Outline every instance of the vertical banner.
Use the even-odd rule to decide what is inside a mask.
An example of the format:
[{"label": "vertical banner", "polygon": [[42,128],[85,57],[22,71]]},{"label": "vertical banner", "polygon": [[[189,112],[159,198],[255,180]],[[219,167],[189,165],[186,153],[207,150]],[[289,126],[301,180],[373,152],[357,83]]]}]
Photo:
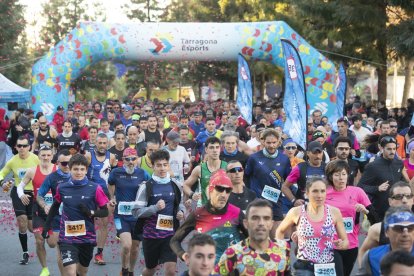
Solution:
[{"label": "vertical banner", "polygon": [[252,87],[250,71],[249,66],[247,62],[243,56],[240,53],[238,56],[238,88],[237,101],[237,105],[243,118],[251,125],[252,123],[253,102],[252,97]]},{"label": "vertical banner", "polygon": [[338,73],[336,80],[336,108],[333,114],[329,119],[329,121],[332,125],[332,127],[334,131],[338,131],[337,128],[337,120],[342,117],[345,116],[345,100],[346,96],[347,84],[346,71],[342,63],[341,63],[339,68]]},{"label": "vertical banner", "polygon": [[294,141],[304,149],[306,149],[307,139],[307,109],[306,88],[304,80],[304,74],[301,59],[295,47],[289,40],[281,39],[282,47],[285,60],[285,90],[283,104],[286,115],[286,120],[283,131],[289,135]]}]

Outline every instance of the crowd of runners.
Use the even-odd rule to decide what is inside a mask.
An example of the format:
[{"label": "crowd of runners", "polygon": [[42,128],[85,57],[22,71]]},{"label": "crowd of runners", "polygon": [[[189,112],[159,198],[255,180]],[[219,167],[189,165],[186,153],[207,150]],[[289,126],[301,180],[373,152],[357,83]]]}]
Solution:
[{"label": "crowd of runners", "polygon": [[[9,147],[15,156],[1,164],[0,179],[3,191],[10,194],[16,218],[22,254],[20,264],[27,266],[31,261],[28,251],[28,231],[34,233],[37,258],[42,267],[41,276],[50,275],[48,267],[57,265],[62,275],[86,275],[91,261],[98,265],[105,265],[105,252],[110,224],[114,224],[120,244],[120,275],[133,275],[140,253],[145,259],[142,275],[154,275],[161,263],[165,275],[176,275],[178,257],[189,267],[185,275],[414,275],[414,226],[413,203],[414,173],[414,127],[410,124],[414,109],[414,99],[409,99],[407,108],[387,109],[384,103],[368,107],[356,95],[349,99],[345,116],[337,120],[335,130],[320,110],[313,110],[307,120],[307,147],[302,148],[283,132],[286,115],[280,103],[273,101],[254,104],[253,124],[249,125],[240,115],[234,102],[223,100],[212,102],[169,102],[136,100],[124,103],[117,100],[108,100],[104,103],[74,103],[65,108],[59,105],[52,120],[29,109],[16,111],[10,119],[0,109],[0,150]],[[56,250],[58,264],[47,263],[45,243]],[[188,245],[182,242],[188,237]]]}]

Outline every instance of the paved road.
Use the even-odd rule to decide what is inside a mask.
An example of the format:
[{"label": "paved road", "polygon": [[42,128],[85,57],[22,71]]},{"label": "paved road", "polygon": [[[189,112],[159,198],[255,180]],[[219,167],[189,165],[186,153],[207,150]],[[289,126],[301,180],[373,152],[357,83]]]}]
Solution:
[{"label": "paved road", "polygon": [[[30,263],[27,265],[19,265],[19,261],[22,253],[20,244],[18,238],[18,232],[15,218],[11,203],[10,197],[1,190],[0,191],[0,243],[1,247],[0,254],[0,275],[5,276],[9,276],[13,275],[20,276],[32,276],[39,275],[41,268],[36,255],[35,248],[35,242],[33,234],[29,234],[29,245]],[[120,258],[120,242],[114,238],[115,231],[112,223],[111,225],[110,236],[108,239],[107,245],[104,250],[104,258],[107,263],[104,267],[96,265],[91,262],[88,275],[119,275],[121,269]],[[51,275],[60,275],[57,265],[56,258],[56,249],[50,249],[46,244],[47,256],[47,262]],[[135,275],[140,275],[144,263],[142,256],[135,267]],[[185,264],[180,262],[179,266],[178,276],[185,268]],[[156,275],[164,275],[163,271],[161,268]]]}]

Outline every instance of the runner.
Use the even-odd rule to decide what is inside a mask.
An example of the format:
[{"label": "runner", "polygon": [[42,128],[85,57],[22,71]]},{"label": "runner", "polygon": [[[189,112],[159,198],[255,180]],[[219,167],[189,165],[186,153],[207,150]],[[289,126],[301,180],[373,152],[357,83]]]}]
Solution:
[{"label": "runner", "polygon": [[171,170],[174,174],[173,176],[177,181],[181,189],[184,181],[184,175],[187,175],[189,172],[189,167],[190,159],[187,152],[185,148],[179,145],[180,139],[180,135],[172,129],[166,136],[166,140],[168,144],[163,148],[168,151],[170,155],[170,166]]},{"label": "runner", "polygon": [[[107,197],[109,197],[108,185],[107,181],[112,167],[116,167],[118,162],[113,154],[112,154],[107,150],[108,146],[108,139],[106,135],[100,132],[97,137],[97,141],[95,150],[85,153],[85,156],[88,161],[88,169],[87,176],[89,180],[101,186],[102,189]],[[97,241],[97,252],[94,259],[95,263],[101,265],[105,265],[106,263],[103,258],[103,250],[107,239],[108,233],[108,217],[106,216],[97,220],[98,228],[97,232],[98,236]],[[110,212],[111,214],[113,211],[111,207]]]},{"label": "runner", "polygon": [[244,222],[249,234],[249,237],[230,247],[224,252],[215,268],[215,272],[221,275],[270,275],[275,272],[275,275],[290,275],[290,245],[284,240],[272,241],[269,236],[273,226],[273,216],[272,211],[273,207],[271,203],[264,199],[258,199],[253,201],[248,205]]},{"label": "runner", "polygon": [[138,158],[137,164],[137,168],[138,167],[144,170],[151,176],[153,173],[153,164],[152,164],[150,156],[155,152],[159,150],[160,146],[160,144],[158,142],[154,141],[150,141],[146,142],[146,150],[145,148],[146,154],[143,156]]},{"label": "runner", "polygon": [[115,156],[118,161],[117,167],[122,167],[123,165],[123,161],[122,156],[123,158],[123,152],[125,148],[125,144],[126,136],[124,132],[120,130],[117,130],[115,133],[114,137],[115,141],[115,145],[109,148],[109,152],[115,155]]},{"label": "runner", "polygon": [[214,268],[214,263],[216,256],[216,244],[210,235],[204,234],[196,234],[190,239],[187,252],[185,253],[183,257],[188,268],[188,271],[184,272],[181,276],[213,276],[212,272]]},{"label": "runner", "polygon": [[118,236],[121,242],[121,262],[122,268],[121,275],[124,276],[133,275],[135,264],[138,258],[138,249],[141,238],[134,231],[136,220],[132,215],[131,208],[136,197],[139,187],[142,182],[150,179],[148,173],[141,169],[135,167],[137,159],[137,153],[134,149],[128,148],[123,153],[123,167],[118,167],[111,171],[108,181],[110,197],[111,198],[110,202],[112,206],[116,205],[114,215],[114,220]]},{"label": "runner", "polygon": [[12,202],[14,211],[16,216],[19,234],[18,234],[20,243],[23,251],[23,256],[19,263],[25,266],[29,261],[27,238],[27,229],[32,232],[32,217],[33,187],[31,181],[26,187],[25,193],[31,196],[29,205],[24,205],[18,196],[17,191],[17,187],[28,169],[39,165],[39,160],[37,156],[30,152],[30,146],[29,141],[26,137],[22,136],[17,139],[16,148],[18,154],[8,161],[5,166],[0,172],[0,182],[4,190],[10,190],[12,183],[10,181],[3,183],[5,176],[12,172],[15,185],[11,190],[10,195]]},{"label": "runner", "polygon": [[[17,189],[18,196],[25,206],[32,204],[33,228],[33,232],[35,236],[36,244],[36,253],[42,268],[40,276],[46,276],[50,275],[46,260],[46,252],[44,242],[44,240],[41,235],[42,233],[44,224],[47,216],[42,207],[41,209],[36,200],[38,191],[44,180],[48,175],[56,170],[56,166],[51,163],[53,152],[51,147],[44,145],[39,148],[38,156],[41,164],[33,168],[28,169],[25,174]],[[33,187],[33,199],[31,195],[25,194],[24,190],[29,183],[32,183]]]},{"label": "runner", "polygon": [[[57,161],[58,167],[57,171],[53,172],[47,176],[38,190],[36,200],[41,209],[43,209],[45,214],[48,215],[50,209],[55,197],[57,188],[61,184],[67,182],[70,178],[70,171],[68,166],[70,158],[72,156],[68,150],[63,150],[58,153]],[[49,234],[49,238],[47,240],[48,245],[52,248],[56,247],[57,251],[57,257],[59,270],[62,275],[63,271],[63,266],[59,246],[57,245],[59,237],[60,225],[60,221],[61,209],[58,216],[57,214],[53,220],[52,227],[53,233]],[[51,192],[51,198],[49,192]]]},{"label": "runner", "polygon": [[[344,250],[348,249],[348,241],[341,213],[337,208],[329,206],[325,203],[327,186],[325,179],[320,177],[314,177],[309,180],[306,185],[306,194],[309,200],[309,204],[293,207],[288,213],[277,229],[276,234],[276,239],[283,239],[290,227],[297,225],[297,231],[298,243],[297,260],[292,267],[295,269],[295,275],[322,275],[321,271],[328,271],[324,275],[336,275],[341,276],[343,271],[342,264],[339,259],[334,259],[334,246],[339,250]],[[339,239],[334,239],[336,231]]]},{"label": "runner", "polygon": [[50,209],[42,235],[46,239],[54,217],[58,214],[59,207],[63,202],[62,216],[60,221],[59,244],[63,266],[63,275],[74,276],[78,275],[83,276],[87,275],[88,267],[93,256],[93,249],[96,244],[96,236],[94,222],[94,217],[104,217],[108,216],[108,208],[107,210],[108,199],[105,194],[100,185],[93,183],[86,177],[88,165],[88,161],[82,154],[76,154],[69,160],[69,165],[71,176],[70,181],[60,184],[57,188],[55,200]]},{"label": "runner", "polygon": [[247,237],[247,232],[243,224],[244,214],[238,207],[228,203],[228,199],[233,188],[233,184],[226,174],[224,170],[220,169],[214,173],[211,177],[207,188],[208,200],[205,205],[191,213],[177,231],[171,240],[170,246],[177,256],[183,259],[185,252],[181,244],[190,232],[194,230],[200,233],[206,233],[212,236],[217,245],[216,264],[227,247],[241,240],[243,235]]},{"label": "runner", "polygon": [[136,204],[133,208],[132,213],[138,220],[135,231],[142,232],[143,239],[142,244],[145,262],[145,268],[141,275],[150,276],[154,275],[156,267],[160,264],[164,264],[164,274],[170,276],[175,276],[177,258],[176,254],[172,251],[169,245],[171,239],[179,225],[179,220],[184,219],[184,206],[180,205],[181,199],[181,193],[179,188],[175,182],[170,177],[169,172],[169,153],[164,150],[154,152],[151,156],[151,160],[154,165],[154,172],[151,179],[144,184],[140,186],[136,199]]},{"label": "runner", "polygon": [[241,163],[243,168],[246,166],[246,163],[249,156],[243,152],[242,152],[238,149],[239,139],[239,135],[237,132],[229,131],[224,131],[221,137],[222,144],[223,146],[223,150],[220,154],[220,160],[222,160],[228,163],[232,160],[236,160],[240,162]]},{"label": "runner", "polygon": [[[183,187],[183,191],[186,196],[196,202],[199,207],[207,203],[207,198],[206,191],[211,175],[220,168],[223,169],[227,166],[227,163],[219,159],[220,149],[220,142],[219,138],[213,136],[208,138],[205,143],[205,152],[207,161],[203,162],[199,165],[195,167],[188,179],[184,181]],[[195,190],[198,188],[198,192],[194,192],[193,187],[199,180],[199,186]]]},{"label": "runner", "polygon": [[52,127],[49,126],[47,120],[45,116],[41,116],[38,120],[39,124],[39,129],[35,131],[34,132],[34,140],[31,151],[33,152],[37,151],[40,147],[44,145],[48,145],[50,147],[54,147],[56,143],[56,139],[58,135],[56,130]]}]

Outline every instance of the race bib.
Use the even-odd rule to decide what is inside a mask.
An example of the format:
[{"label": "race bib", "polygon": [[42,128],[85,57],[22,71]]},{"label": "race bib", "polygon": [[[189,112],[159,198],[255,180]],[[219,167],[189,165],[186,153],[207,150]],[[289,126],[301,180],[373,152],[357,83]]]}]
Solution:
[{"label": "race bib", "polygon": [[156,229],[160,230],[173,231],[173,216],[163,215],[159,214],[158,217],[156,227]]},{"label": "race bib", "polygon": [[85,220],[80,220],[76,221],[65,221],[65,235],[66,237],[81,236],[86,235],[86,229]]},{"label": "race bib", "polygon": [[132,209],[134,205],[134,202],[128,202],[122,201],[118,203],[118,214],[121,215],[132,215]]},{"label": "race bib", "polygon": [[266,184],[262,192],[262,197],[266,199],[275,203],[277,203],[278,200],[280,195],[281,191],[275,188],[271,187],[267,185]]},{"label": "race bib", "polygon": [[53,198],[52,193],[48,192],[50,193],[47,193],[44,197],[44,201],[47,206],[51,206],[53,203]]},{"label": "race bib", "polygon": [[351,233],[353,232],[354,224],[354,219],[351,217],[347,217],[343,218],[344,225],[346,232],[347,233]]},{"label": "race bib", "polygon": [[317,276],[336,276],[335,265],[334,263],[328,263],[326,264],[314,264],[314,275]]}]

